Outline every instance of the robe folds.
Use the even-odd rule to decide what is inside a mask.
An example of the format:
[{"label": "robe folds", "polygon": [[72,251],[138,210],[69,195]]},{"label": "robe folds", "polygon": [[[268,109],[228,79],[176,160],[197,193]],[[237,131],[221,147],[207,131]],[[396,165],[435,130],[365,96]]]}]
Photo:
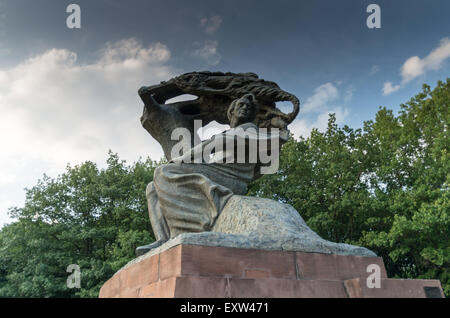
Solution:
[{"label": "robe folds", "polygon": [[[159,166],[155,169],[153,181],[147,187],[146,193],[150,219],[156,239],[164,241],[186,232],[199,232],[210,231],[215,221],[233,194],[245,195],[249,183],[259,176],[260,162],[226,163],[225,159],[230,157],[229,147],[215,153],[211,157],[208,162],[192,163],[188,159],[193,158],[197,152],[201,152],[205,144],[217,141],[223,142],[236,137],[234,128],[220,134],[220,138],[212,138],[202,145],[193,148],[190,153],[174,159],[170,163]],[[252,124],[245,124],[241,126],[248,134],[243,138],[247,151],[259,151],[248,147],[252,140],[272,140],[280,138],[279,134],[259,134],[256,126]],[[267,144],[260,149],[266,151]]]}]

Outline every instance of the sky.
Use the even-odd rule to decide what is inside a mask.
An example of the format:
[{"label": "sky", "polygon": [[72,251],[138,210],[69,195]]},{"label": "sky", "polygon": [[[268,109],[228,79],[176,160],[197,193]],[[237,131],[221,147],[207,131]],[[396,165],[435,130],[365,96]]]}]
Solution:
[{"label": "sky", "polygon": [[[358,128],[367,120],[373,119],[380,106],[385,106],[397,112],[400,106],[420,91],[423,83],[435,86],[438,80],[444,80],[450,75],[450,0],[347,1],[253,0],[148,0],[142,1],[88,0],[0,0],[0,226],[13,221],[7,214],[8,208],[24,206],[26,189],[33,187],[44,174],[55,177],[63,172],[68,163],[73,166],[89,160],[104,168],[109,149],[129,163],[148,157],[158,161],[163,155],[161,147],[142,127],[139,120],[143,105],[137,93],[138,87],[156,84],[186,72],[207,70],[230,72],[254,72],[261,78],[275,82],[283,89],[297,96],[301,103],[301,112],[289,127],[295,136],[308,136],[312,128],[325,129],[329,113],[335,113],[338,124]],[[66,8],[71,2],[80,6],[81,28],[68,29]],[[367,28],[367,6],[372,3],[379,5],[381,28]],[[212,125],[205,135],[227,128]],[[286,113],[289,105],[279,104]]]}]

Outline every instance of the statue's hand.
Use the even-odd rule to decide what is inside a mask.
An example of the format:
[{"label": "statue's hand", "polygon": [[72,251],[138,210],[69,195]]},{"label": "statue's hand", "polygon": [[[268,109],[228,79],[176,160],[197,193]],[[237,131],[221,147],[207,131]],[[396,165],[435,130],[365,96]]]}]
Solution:
[{"label": "statue's hand", "polygon": [[152,108],[155,107],[160,107],[160,105],[154,98],[154,94],[147,93],[147,94],[140,95],[140,96],[146,107]]},{"label": "statue's hand", "polygon": [[146,92],[146,87],[143,87],[138,91],[140,96],[144,103],[144,106],[143,113],[140,119],[142,125],[145,127],[144,124],[145,123],[150,119],[150,116],[151,112],[160,107],[159,103],[153,98],[154,94],[150,94],[147,90]]}]

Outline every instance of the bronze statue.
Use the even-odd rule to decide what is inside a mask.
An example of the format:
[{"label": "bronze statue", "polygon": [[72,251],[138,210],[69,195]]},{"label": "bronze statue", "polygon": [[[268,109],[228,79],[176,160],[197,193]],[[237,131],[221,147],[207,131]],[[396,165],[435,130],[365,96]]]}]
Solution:
[{"label": "bronze statue", "polygon": [[[150,220],[157,242],[136,248],[136,255],[144,254],[175,238],[184,238],[191,244],[211,244],[222,246],[293,250],[328,253],[362,255],[375,255],[370,251],[361,247],[335,243],[324,240],[309,228],[295,209],[288,205],[276,201],[245,196],[249,183],[267,173],[274,173],[278,168],[280,146],[289,139],[287,127],[295,118],[299,111],[299,101],[295,96],[280,89],[277,84],[260,79],[253,73],[194,72],[181,75],[161,84],[139,89],[139,94],[145,105],[141,121],[144,128],[160,143],[169,162],[155,169],[153,181],[148,186],[146,192]],[[201,127],[212,121],[230,125],[230,129],[207,140],[201,141],[196,131],[195,120],[201,120]],[[184,94],[196,95],[198,99],[168,104],[164,104],[167,100]],[[293,105],[292,113],[286,114],[276,108],[276,101],[290,101]],[[183,132],[180,139],[175,131]]]}]

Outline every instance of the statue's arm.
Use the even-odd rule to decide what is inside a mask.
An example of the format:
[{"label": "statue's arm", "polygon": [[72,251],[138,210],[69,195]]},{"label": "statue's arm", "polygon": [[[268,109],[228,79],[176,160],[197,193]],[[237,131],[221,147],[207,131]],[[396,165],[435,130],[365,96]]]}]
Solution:
[{"label": "statue's arm", "polygon": [[154,107],[158,108],[161,107],[159,103],[154,99],[154,95],[149,88],[150,87],[145,87],[141,87],[138,91],[138,93],[140,97],[146,106],[150,107]]},{"label": "statue's arm", "polygon": [[144,103],[144,107],[142,116],[141,117],[141,123],[144,128],[148,130],[150,124],[151,125],[155,120],[159,120],[156,116],[156,114],[160,113],[162,109],[161,105],[156,101],[151,93],[145,90],[145,88],[141,88],[138,93]]}]

